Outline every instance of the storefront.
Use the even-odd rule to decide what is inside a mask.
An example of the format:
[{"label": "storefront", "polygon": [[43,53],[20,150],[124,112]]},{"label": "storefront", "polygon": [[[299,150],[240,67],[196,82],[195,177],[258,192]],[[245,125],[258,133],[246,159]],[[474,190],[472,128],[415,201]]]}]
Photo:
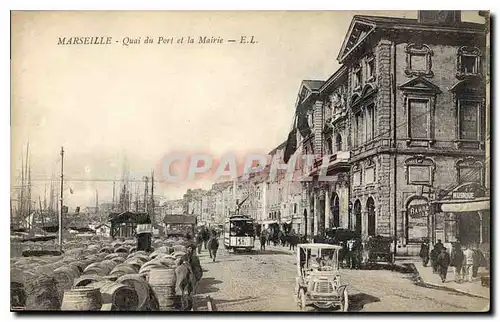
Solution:
[{"label": "storefront", "polygon": [[433,217],[430,226],[432,229],[431,240],[434,242],[439,239],[446,243],[451,243],[458,242],[463,245],[468,245],[474,247],[478,247],[489,252],[490,236],[490,198],[486,196],[486,189],[475,183],[470,183],[459,186],[455,189],[444,198],[440,200],[432,202]]}]

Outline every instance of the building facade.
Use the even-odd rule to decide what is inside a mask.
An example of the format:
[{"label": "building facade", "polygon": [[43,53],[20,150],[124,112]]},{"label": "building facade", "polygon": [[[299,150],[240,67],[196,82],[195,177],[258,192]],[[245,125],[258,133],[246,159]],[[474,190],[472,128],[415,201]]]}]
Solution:
[{"label": "building facade", "polygon": [[[313,181],[305,184],[310,203],[307,218],[307,233],[314,236],[329,227],[345,227],[359,232],[364,238],[375,235],[396,237],[398,252],[414,254],[423,239],[479,244],[489,243],[489,203],[485,207],[485,88],[482,65],[484,60],[485,40],[484,25],[460,22],[460,15],[455,12],[445,12],[443,17],[431,12],[419,12],[419,19],[410,19],[364,16],[355,16],[344,40],[338,59],[343,66],[326,81],[304,81],[299,92],[297,113],[303,120],[298,122],[304,153],[317,155],[311,173]],[[334,177],[327,183],[318,178],[323,166]],[[329,155],[329,159],[322,163],[324,155]]]}]

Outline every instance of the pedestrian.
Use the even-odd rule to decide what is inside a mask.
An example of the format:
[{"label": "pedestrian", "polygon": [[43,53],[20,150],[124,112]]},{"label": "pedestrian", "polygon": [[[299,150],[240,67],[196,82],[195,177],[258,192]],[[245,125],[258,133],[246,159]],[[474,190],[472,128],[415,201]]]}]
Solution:
[{"label": "pedestrian", "polygon": [[446,247],[442,247],[441,249],[440,247],[440,253],[437,258],[438,268],[440,277],[443,283],[446,281],[447,271],[450,264],[450,256],[447,251]]},{"label": "pedestrian", "polygon": [[210,238],[210,234],[209,230],[205,227],[203,227],[203,232],[202,237],[203,235],[203,241],[204,249],[207,250],[207,245],[208,241]]},{"label": "pedestrian", "polygon": [[203,241],[203,236],[201,231],[199,232],[198,233],[196,237],[196,242],[198,253],[199,255],[201,252]]},{"label": "pedestrian", "polygon": [[435,247],[431,250],[430,255],[430,259],[433,272],[434,273],[438,273],[438,267],[437,258],[441,249]]},{"label": "pedestrian", "polygon": [[427,267],[429,260],[429,244],[428,239],[424,239],[424,241],[422,242],[419,255],[422,261],[423,266],[426,267]]},{"label": "pedestrian", "polygon": [[434,248],[436,248],[438,252],[438,256],[441,252],[441,249],[445,247],[444,246],[442,243],[441,239],[438,239],[436,245],[435,243]]},{"label": "pedestrian", "polygon": [[354,240],[348,240],[346,244],[346,257],[347,267],[351,269],[353,268],[354,264]]},{"label": "pedestrian", "polygon": [[283,231],[280,229],[277,234],[277,239],[278,245],[283,246],[285,245],[283,244],[282,243]]},{"label": "pedestrian", "polygon": [[462,282],[462,268],[464,260],[464,256],[461,245],[457,241],[453,246],[451,253],[451,261],[450,266],[454,267],[455,273],[455,282],[459,283]]},{"label": "pedestrian", "polygon": [[477,247],[472,251],[474,251],[473,266],[473,278],[476,278],[477,276],[479,267],[484,266],[486,266],[484,264],[486,261],[484,255],[481,250]]},{"label": "pedestrian", "polygon": [[466,248],[464,252],[464,260],[463,273],[464,279],[468,281],[468,282],[472,282],[473,274],[474,254],[474,252],[470,246],[468,245]]},{"label": "pedestrian", "polygon": [[267,242],[266,239],[266,235],[263,231],[263,233],[261,233],[260,238],[260,249],[261,251],[265,251],[266,243]]},{"label": "pedestrian", "polygon": [[212,231],[211,236],[208,242],[208,247],[210,258],[214,260],[212,261],[215,262],[218,248],[219,246],[219,244],[216,232],[214,231]]}]

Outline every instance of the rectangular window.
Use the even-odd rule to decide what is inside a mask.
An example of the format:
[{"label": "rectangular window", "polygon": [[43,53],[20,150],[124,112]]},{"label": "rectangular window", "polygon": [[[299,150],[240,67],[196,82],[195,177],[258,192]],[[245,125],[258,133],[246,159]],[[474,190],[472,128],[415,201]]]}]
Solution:
[{"label": "rectangular window", "polygon": [[374,59],[370,59],[367,64],[368,68],[368,77],[369,79],[375,76],[375,61]]},{"label": "rectangular window", "polygon": [[482,168],[462,167],[463,168],[458,168],[458,172],[459,184],[465,183],[474,182],[481,184],[482,184]]},{"label": "rectangular window", "polygon": [[480,140],[480,126],[479,115],[480,117],[479,108],[480,104],[476,101],[471,101],[461,100],[459,106],[459,138],[463,140]]},{"label": "rectangular window", "polygon": [[354,125],[352,135],[352,142],[354,147],[357,147],[358,145],[358,134],[359,128],[358,119],[358,115],[355,115],[354,118]]},{"label": "rectangular window", "polygon": [[361,184],[361,171],[358,171],[353,173],[353,186],[360,186]]},{"label": "rectangular window", "polygon": [[375,130],[375,120],[374,105],[371,105],[367,107],[366,112],[366,123],[367,121],[366,130],[366,138],[367,142],[371,141],[375,136],[374,134]]},{"label": "rectangular window", "polygon": [[429,124],[430,113],[429,110],[429,101],[420,99],[410,99],[408,103],[409,120],[410,122],[409,127],[410,131],[410,138],[417,139],[427,139],[430,137]]},{"label": "rectangular window", "polygon": [[462,72],[468,74],[474,74],[478,73],[477,68],[477,56],[472,56],[462,55],[461,60]]},{"label": "rectangular window", "polygon": [[410,67],[412,71],[426,71],[427,69],[427,64],[426,55],[424,54],[418,54],[412,53],[411,56]]},{"label": "rectangular window", "polygon": [[371,168],[366,168],[365,173],[365,180],[366,184],[369,184],[374,183],[375,179],[375,168],[373,167],[369,167]]},{"label": "rectangular window", "polygon": [[357,69],[354,73],[354,78],[353,82],[354,82],[353,86],[355,89],[361,86],[361,79],[362,75],[361,73],[361,69]]},{"label": "rectangular window", "polygon": [[364,126],[364,121],[363,114],[360,112],[356,114],[356,131],[355,135],[356,139],[356,145],[359,146],[363,144],[364,142],[365,131]]},{"label": "rectangular window", "polygon": [[431,184],[431,170],[429,166],[408,166],[408,184]]}]

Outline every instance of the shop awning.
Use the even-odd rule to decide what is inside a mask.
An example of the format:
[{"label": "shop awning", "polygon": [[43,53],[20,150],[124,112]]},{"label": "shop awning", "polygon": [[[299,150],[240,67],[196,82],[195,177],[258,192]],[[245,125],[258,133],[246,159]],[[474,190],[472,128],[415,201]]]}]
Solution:
[{"label": "shop awning", "polygon": [[473,200],[451,200],[441,201],[437,202],[440,206],[442,212],[450,212],[457,213],[462,212],[485,211],[490,209],[490,198],[477,198]]}]

